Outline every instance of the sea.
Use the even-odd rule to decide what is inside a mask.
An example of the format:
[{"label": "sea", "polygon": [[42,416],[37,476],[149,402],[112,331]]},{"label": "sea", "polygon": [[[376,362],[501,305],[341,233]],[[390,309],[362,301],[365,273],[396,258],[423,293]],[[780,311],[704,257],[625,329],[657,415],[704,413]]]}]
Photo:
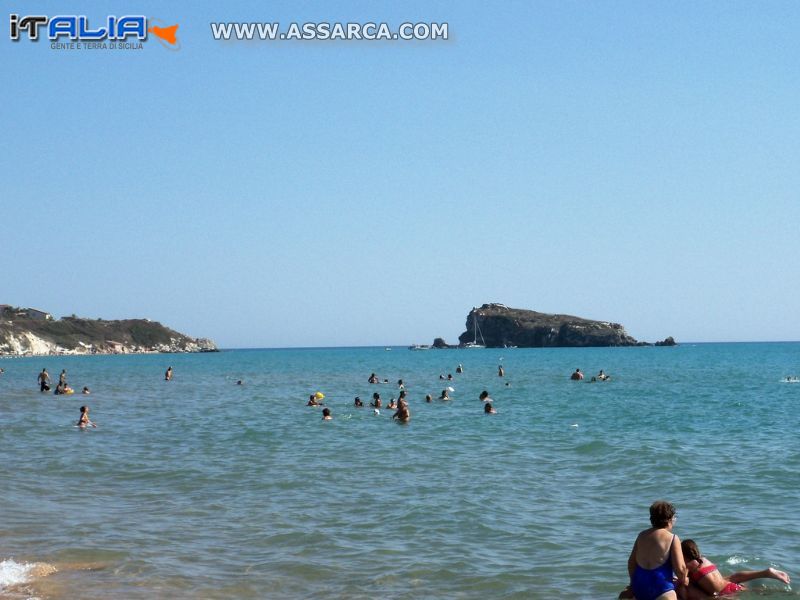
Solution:
[{"label": "sea", "polygon": [[[800,439],[800,343],[695,344],[672,347],[435,350],[411,351],[404,347],[237,350],[198,354],[38,357],[0,360],[0,555],[0,598],[9,599],[486,599],[615,598],[627,583],[627,560],[636,534],[649,525],[649,504],[661,498],[676,504],[676,534],[693,539],[723,573],[774,566],[800,579]],[[785,599],[800,597],[800,585],[757,579],[740,598]],[[38,392],[37,375],[45,367],[54,381],[65,368],[75,396]],[[386,406],[403,379],[413,417],[406,424],[395,422]],[[305,406],[310,395],[320,392],[334,419],[323,421],[320,407]],[[81,406],[88,405],[97,428],[77,429]],[[486,415],[479,394],[488,390],[497,414]],[[378,414],[368,405],[375,391],[385,406]],[[569,380],[576,367],[587,375],[581,382]],[[601,369],[612,377],[607,381],[590,381]],[[371,372],[388,383],[369,385]],[[436,400],[447,387],[451,401]],[[171,365],[173,381],[163,380]],[[355,408],[356,395],[367,405]]]}]

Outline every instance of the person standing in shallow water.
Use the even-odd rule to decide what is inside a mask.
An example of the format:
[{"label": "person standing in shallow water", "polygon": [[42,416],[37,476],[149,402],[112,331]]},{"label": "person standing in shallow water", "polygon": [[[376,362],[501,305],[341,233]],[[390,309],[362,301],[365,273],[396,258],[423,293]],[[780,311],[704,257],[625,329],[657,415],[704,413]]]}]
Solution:
[{"label": "person standing in shallow water", "polygon": [[504,377],[504,369],[502,365],[499,365],[498,368],[498,376],[500,377]]},{"label": "person standing in shallow water", "polygon": [[50,387],[49,385],[50,377],[45,368],[43,368],[37,379],[40,385],[40,391],[42,392],[49,391]]},{"label": "person standing in shallow water", "polygon": [[581,372],[579,368],[576,368],[576,371],[572,373],[571,378],[571,380],[578,381],[583,380],[584,376],[582,372]]},{"label": "person standing in shallow water", "polygon": [[173,372],[171,366],[169,366],[165,373],[165,381],[171,381]]}]

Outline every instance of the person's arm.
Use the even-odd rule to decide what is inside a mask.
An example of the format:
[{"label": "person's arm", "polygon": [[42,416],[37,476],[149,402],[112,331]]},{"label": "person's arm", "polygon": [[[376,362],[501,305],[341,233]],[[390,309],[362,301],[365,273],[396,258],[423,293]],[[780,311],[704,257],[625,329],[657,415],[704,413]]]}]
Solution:
[{"label": "person's arm", "polygon": [[637,564],[636,561],[636,553],[638,540],[638,536],[634,544],[629,557],[628,562],[628,568],[629,578],[632,578]]},{"label": "person's arm", "polygon": [[681,548],[681,543],[677,535],[675,535],[672,542],[671,550],[673,570],[679,583],[687,587],[689,583],[688,574],[688,570],[684,560]]}]

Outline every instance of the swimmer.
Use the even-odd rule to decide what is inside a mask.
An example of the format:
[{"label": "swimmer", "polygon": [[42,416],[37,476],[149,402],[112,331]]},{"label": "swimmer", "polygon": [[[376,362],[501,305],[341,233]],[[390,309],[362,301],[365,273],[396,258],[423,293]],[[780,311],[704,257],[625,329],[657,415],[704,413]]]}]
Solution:
[{"label": "swimmer", "polygon": [[379,380],[374,372],[369,376],[368,383],[371,384],[378,384],[379,382]]},{"label": "swimmer", "polygon": [[79,428],[84,429],[88,426],[96,428],[98,426],[89,419],[89,406],[81,406],[80,409],[81,414],[77,425]]},{"label": "swimmer", "polygon": [[444,389],[441,393],[439,400],[447,401],[451,399],[448,394],[448,390]]},{"label": "swimmer", "polygon": [[38,376],[37,380],[40,385],[40,392],[50,391],[49,380],[50,382],[50,377],[45,368],[41,372]]},{"label": "swimmer", "polygon": [[397,383],[398,383],[398,387],[400,390],[404,390],[404,384],[403,379],[399,379]]},{"label": "swimmer", "polygon": [[411,417],[407,402],[403,400],[398,403],[397,409],[392,418],[401,422],[408,422]]},{"label": "swimmer", "polygon": [[494,408],[491,403],[486,403],[484,406],[484,413],[487,414],[496,414],[497,411]]},{"label": "swimmer", "polygon": [[448,381],[452,381],[453,379],[453,375],[448,373],[447,378]]},{"label": "swimmer", "polygon": [[585,376],[581,372],[579,368],[577,368],[575,372],[573,372],[570,378],[575,381],[583,380]]},{"label": "swimmer", "polygon": [[331,412],[329,408],[325,407],[322,412],[322,420],[332,420],[333,418],[331,414]]},{"label": "swimmer", "polygon": [[241,380],[237,380],[236,385],[241,385],[239,386],[243,385],[243,381]]},{"label": "swimmer", "polygon": [[319,406],[324,404],[320,402],[319,402],[314,394],[311,394],[307,403],[307,406]]},{"label": "swimmer", "polygon": [[87,395],[88,395],[91,393],[89,388],[86,386],[84,386],[82,390],[82,394]]},{"label": "swimmer", "polygon": [[480,400],[486,403],[490,403],[493,401],[491,397],[490,399],[489,393],[487,390],[483,390],[479,396]]},{"label": "swimmer", "polygon": [[500,377],[504,377],[504,369],[502,365],[499,365],[498,368],[498,376]]},{"label": "swimmer", "polygon": [[165,381],[171,381],[173,372],[171,366],[169,366],[165,373]]},{"label": "swimmer", "polygon": [[382,407],[382,402],[379,393],[375,392],[374,394],[373,392],[373,399],[371,403],[370,401],[370,406],[374,407],[374,408],[378,409]]},{"label": "swimmer", "polygon": [[432,396],[429,394],[427,394],[425,398],[426,403],[431,403],[432,401]]},{"label": "swimmer", "polygon": [[65,369],[63,369],[59,377],[59,383],[67,384],[67,373]]},{"label": "swimmer", "polygon": [[605,381],[610,379],[610,376],[606,375],[603,370],[600,370],[600,371],[597,376],[597,379],[601,381]]},{"label": "swimmer", "polygon": [[55,396],[56,395],[62,395],[66,393],[66,384],[62,382],[59,382],[56,387],[54,391]]},{"label": "swimmer", "polygon": [[389,404],[387,405],[387,409],[389,409],[393,410],[397,408],[397,403],[396,403],[394,398],[390,398]]},{"label": "swimmer", "polygon": [[446,377],[442,374],[440,374],[439,377],[440,380],[444,380],[445,378]]},{"label": "swimmer", "polygon": [[463,368],[462,364],[459,363],[459,364],[456,369],[456,373],[459,374],[463,373]]},{"label": "swimmer", "polygon": [[506,382],[505,385],[506,387],[510,387],[511,385],[511,383],[510,382]]},{"label": "swimmer", "polygon": [[356,396],[354,400],[354,406],[360,408],[364,406],[363,400],[362,402],[360,398],[361,397]]},{"label": "swimmer", "polygon": [[698,546],[693,540],[688,539],[681,542],[681,550],[688,569],[690,581],[706,594],[714,596],[731,594],[739,591],[743,591],[747,588],[741,584],[747,581],[764,578],[774,579],[786,584],[790,584],[790,578],[785,572],[777,570],[771,567],[760,571],[742,571],[736,572],[726,577],[722,575],[714,564],[700,553]]}]

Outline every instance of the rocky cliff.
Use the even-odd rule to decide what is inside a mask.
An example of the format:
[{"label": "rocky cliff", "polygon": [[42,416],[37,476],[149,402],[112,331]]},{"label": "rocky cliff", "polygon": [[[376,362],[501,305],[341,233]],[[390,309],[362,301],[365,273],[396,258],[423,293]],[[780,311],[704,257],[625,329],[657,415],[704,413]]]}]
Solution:
[{"label": "rocky cliff", "polygon": [[12,308],[4,305],[0,312],[0,354],[13,355],[150,353],[155,352],[200,352],[217,351],[216,345],[210,340],[201,338],[192,338],[147,319],[109,320],[70,317],[54,320],[49,314],[29,309]]},{"label": "rocky cliff", "polygon": [[568,315],[542,313],[530,310],[510,308],[500,304],[485,304],[478,308],[474,308],[467,317],[466,331],[458,337],[461,345],[474,341],[477,337],[477,343],[490,347],[516,346],[521,347],[578,347],[601,346],[627,346],[644,345],[630,336],[621,324],[586,319]]}]

